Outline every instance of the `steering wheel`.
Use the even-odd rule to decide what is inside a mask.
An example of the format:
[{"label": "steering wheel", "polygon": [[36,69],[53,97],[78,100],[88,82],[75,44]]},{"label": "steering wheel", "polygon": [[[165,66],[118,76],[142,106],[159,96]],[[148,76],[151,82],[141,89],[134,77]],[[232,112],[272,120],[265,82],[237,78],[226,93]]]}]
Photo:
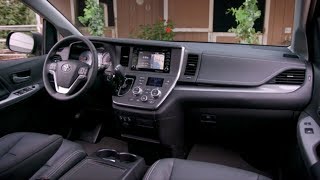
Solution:
[{"label": "steering wheel", "polygon": [[[43,70],[43,79],[44,85],[48,93],[54,98],[58,100],[70,100],[75,98],[85,93],[93,84],[96,78],[98,70],[98,55],[97,51],[95,47],[90,40],[82,36],[69,36],[55,44],[49,52],[45,60]],[[77,60],[71,60],[71,59],[55,62],[51,59],[55,55],[59,48],[68,46],[69,44],[75,42],[81,42],[85,44],[89,49],[92,54],[92,64],[90,65],[84,62]],[[53,88],[49,80],[49,73],[53,76],[54,86]],[[83,86],[79,86],[83,84]]]}]

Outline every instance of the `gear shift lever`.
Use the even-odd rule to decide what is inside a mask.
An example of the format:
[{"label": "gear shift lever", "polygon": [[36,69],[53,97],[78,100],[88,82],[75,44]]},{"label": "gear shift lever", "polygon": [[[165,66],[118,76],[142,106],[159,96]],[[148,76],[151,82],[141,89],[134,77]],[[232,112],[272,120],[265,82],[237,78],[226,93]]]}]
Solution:
[{"label": "gear shift lever", "polygon": [[134,82],[134,78],[130,77],[129,78],[125,76],[125,70],[123,66],[119,64],[114,69],[114,71],[115,79],[118,85],[118,89],[119,87],[117,94],[120,96],[127,93],[131,88]]},{"label": "gear shift lever", "polygon": [[117,65],[114,69],[116,79],[117,77],[122,83],[124,81],[125,77],[125,71],[123,66],[119,64],[120,65]]}]

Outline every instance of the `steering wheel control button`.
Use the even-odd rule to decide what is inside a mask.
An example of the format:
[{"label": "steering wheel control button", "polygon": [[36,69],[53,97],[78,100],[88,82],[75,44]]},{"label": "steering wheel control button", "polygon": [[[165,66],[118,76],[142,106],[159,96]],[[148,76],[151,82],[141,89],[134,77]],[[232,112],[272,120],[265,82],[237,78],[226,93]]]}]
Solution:
[{"label": "steering wheel control button", "polygon": [[56,71],[57,64],[55,63],[50,63],[49,67],[49,71],[50,70]]},{"label": "steering wheel control button", "polygon": [[144,96],[141,96],[141,101],[143,102],[147,102],[148,101],[148,97],[146,95],[142,95]]},{"label": "steering wheel control button", "polygon": [[138,96],[142,94],[143,90],[139,87],[134,87],[132,91],[132,93],[136,96]]},{"label": "steering wheel control button", "polygon": [[88,70],[89,69],[85,67],[81,67],[80,69],[79,67],[78,74],[81,75],[87,75]]},{"label": "steering wheel control button", "polygon": [[161,96],[161,91],[158,89],[154,89],[151,91],[151,95],[153,98],[157,98]]}]

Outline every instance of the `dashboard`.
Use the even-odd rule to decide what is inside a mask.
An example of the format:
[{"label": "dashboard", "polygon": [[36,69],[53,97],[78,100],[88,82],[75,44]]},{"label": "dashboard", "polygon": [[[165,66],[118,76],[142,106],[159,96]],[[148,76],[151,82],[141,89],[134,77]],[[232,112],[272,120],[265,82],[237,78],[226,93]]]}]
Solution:
[{"label": "dashboard", "polygon": [[[262,108],[273,108],[277,106],[293,109],[298,109],[304,106],[311,94],[312,80],[312,71],[307,62],[295,56],[290,55],[290,51],[284,47],[279,52],[279,48],[259,46],[214,44],[210,43],[193,43],[149,41],[126,39],[90,38],[98,51],[99,69],[112,80],[115,65],[121,64],[124,68],[125,78],[124,84],[117,91],[112,98],[114,105],[135,109],[158,110],[164,103],[179,102],[192,102],[201,104],[216,105],[223,104],[236,105],[242,107],[250,107],[254,104]],[[91,53],[80,43],[73,43],[57,52],[61,59],[72,59],[79,60],[91,65],[92,61]]]}]

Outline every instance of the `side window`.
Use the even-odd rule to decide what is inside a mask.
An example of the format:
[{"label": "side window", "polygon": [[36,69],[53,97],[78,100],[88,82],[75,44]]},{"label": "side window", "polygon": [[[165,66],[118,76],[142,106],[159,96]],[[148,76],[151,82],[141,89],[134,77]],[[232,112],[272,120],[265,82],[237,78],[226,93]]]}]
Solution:
[{"label": "side window", "polygon": [[[42,18],[38,15],[32,10],[18,0],[4,0],[0,2],[0,56],[0,60],[5,60],[25,58],[30,57],[35,55],[33,54],[38,54],[41,50],[33,48],[36,46],[37,42],[41,36],[42,32]],[[6,40],[9,34],[11,34],[10,41],[6,43]],[[10,48],[5,45],[9,44]]]}]

